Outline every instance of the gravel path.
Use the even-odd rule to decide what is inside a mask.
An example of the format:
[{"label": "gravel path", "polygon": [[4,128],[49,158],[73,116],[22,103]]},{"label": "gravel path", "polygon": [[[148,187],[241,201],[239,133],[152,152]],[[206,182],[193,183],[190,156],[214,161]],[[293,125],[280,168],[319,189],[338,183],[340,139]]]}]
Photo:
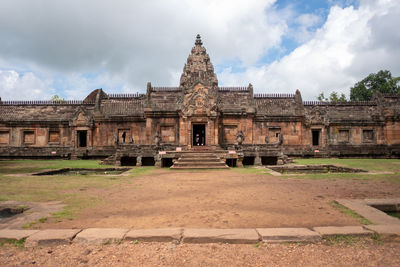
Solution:
[{"label": "gravel path", "polygon": [[0,247],[0,266],[400,266],[400,243],[392,243],[388,242],[382,243],[375,242],[368,238],[363,238],[352,244],[344,243],[338,243],[330,244],[326,241],[315,244],[262,244],[258,247],[250,245],[214,244],[180,244],[176,245],[171,243],[145,243],[125,242],[121,244],[115,244],[100,246],[82,246],[77,244],[62,246],[43,248],[21,249],[13,247]]}]

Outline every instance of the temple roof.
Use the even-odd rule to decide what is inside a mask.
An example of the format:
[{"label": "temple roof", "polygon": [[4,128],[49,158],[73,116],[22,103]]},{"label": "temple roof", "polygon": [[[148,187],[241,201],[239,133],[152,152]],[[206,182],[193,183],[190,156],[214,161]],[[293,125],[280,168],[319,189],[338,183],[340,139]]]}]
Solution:
[{"label": "temple roof", "polygon": [[197,35],[195,45],[192,49],[190,54],[188,57],[187,62],[184,66],[180,81],[180,87],[186,87],[191,85],[195,82],[200,80],[210,86],[217,86],[218,82],[217,77],[214,71],[214,68],[210,60],[210,56],[206,53],[206,49],[202,45],[202,43],[200,35]]},{"label": "temple roof", "polygon": [[67,121],[71,120],[74,116],[80,105],[0,105],[0,121],[6,122],[7,121],[33,121],[37,122],[48,121]]}]

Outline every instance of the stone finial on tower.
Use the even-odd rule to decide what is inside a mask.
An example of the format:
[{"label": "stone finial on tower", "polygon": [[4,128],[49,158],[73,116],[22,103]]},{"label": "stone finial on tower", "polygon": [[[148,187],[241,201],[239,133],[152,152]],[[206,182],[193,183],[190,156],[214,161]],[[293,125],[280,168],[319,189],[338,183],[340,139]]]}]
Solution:
[{"label": "stone finial on tower", "polygon": [[196,47],[197,45],[201,46],[202,44],[201,38],[200,34],[197,34],[195,43]]},{"label": "stone finial on tower", "polygon": [[200,79],[203,83],[203,85],[214,86],[218,86],[218,82],[213,66],[207,53],[205,48],[202,42],[199,33],[196,38],[195,45],[192,49],[184,66],[180,81],[180,87],[186,87],[194,85],[193,83],[198,82]]}]

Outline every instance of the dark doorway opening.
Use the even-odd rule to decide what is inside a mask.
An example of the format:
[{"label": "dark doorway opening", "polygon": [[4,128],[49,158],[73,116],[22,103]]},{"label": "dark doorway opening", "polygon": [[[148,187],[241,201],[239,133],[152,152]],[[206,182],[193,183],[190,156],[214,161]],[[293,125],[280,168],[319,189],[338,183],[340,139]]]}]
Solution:
[{"label": "dark doorway opening", "polygon": [[226,159],[226,164],[230,167],[236,167],[237,161],[237,159]]},{"label": "dark doorway opening", "polygon": [[245,165],[254,165],[254,163],[255,157],[251,156],[249,157],[244,157],[242,162],[244,166]]},{"label": "dark doorway opening", "polygon": [[137,161],[136,157],[132,157],[124,156],[125,157],[121,157],[120,164],[121,162],[121,166],[136,166]]},{"label": "dark doorway opening", "polygon": [[173,164],[173,159],[171,158],[163,158],[162,161],[162,167],[171,167]]},{"label": "dark doorway opening", "polygon": [[312,130],[312,142],[313,146],[319,146],[320,132],[320,130]]},{"label": "dark doorway opening", "polygon": [[155,164],[155,162],[154,157],[142,157],[142,166],[154,166]]},{"label": "dark doorway opening", "polygon": [[261,157],[262,165],[277,165],[277,157]]},{"label": "dark doorway opening", "polygon": [[206,144],[205,125],[206,124],[193,124],[193,146],[205,146]]},{"label": "dark doorway opening", "polygon": [[85,130],[81,130],[83,131],[77,131],[78,147],[87,147],[87,131]]}]

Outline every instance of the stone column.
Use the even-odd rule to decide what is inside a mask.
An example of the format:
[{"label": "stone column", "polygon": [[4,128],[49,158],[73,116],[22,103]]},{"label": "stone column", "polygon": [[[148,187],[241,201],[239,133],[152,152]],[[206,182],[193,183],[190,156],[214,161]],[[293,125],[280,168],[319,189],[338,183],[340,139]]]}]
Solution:
[{"label": "stone column", "polygon": [[136,160],[137,162],[136,161],[136,166],[142,166],[142,157],[140,156],[138,156]]},{"label": "stone column", "polygon": [[155,167],[160,168],[161,166],[161,157],[158,153],[154,158],[155,162]]},{"label": "stone column", "polygon": [[262,166],[262,162],[261,157],[257,154],[254,161],[254,165],[257,166]]},{"label": "stone column", "polygon": [[148,145],[153,144],[152,131],[153,133],[152,124],[152,118],[147,118],[146,121],[146,140]]}]

